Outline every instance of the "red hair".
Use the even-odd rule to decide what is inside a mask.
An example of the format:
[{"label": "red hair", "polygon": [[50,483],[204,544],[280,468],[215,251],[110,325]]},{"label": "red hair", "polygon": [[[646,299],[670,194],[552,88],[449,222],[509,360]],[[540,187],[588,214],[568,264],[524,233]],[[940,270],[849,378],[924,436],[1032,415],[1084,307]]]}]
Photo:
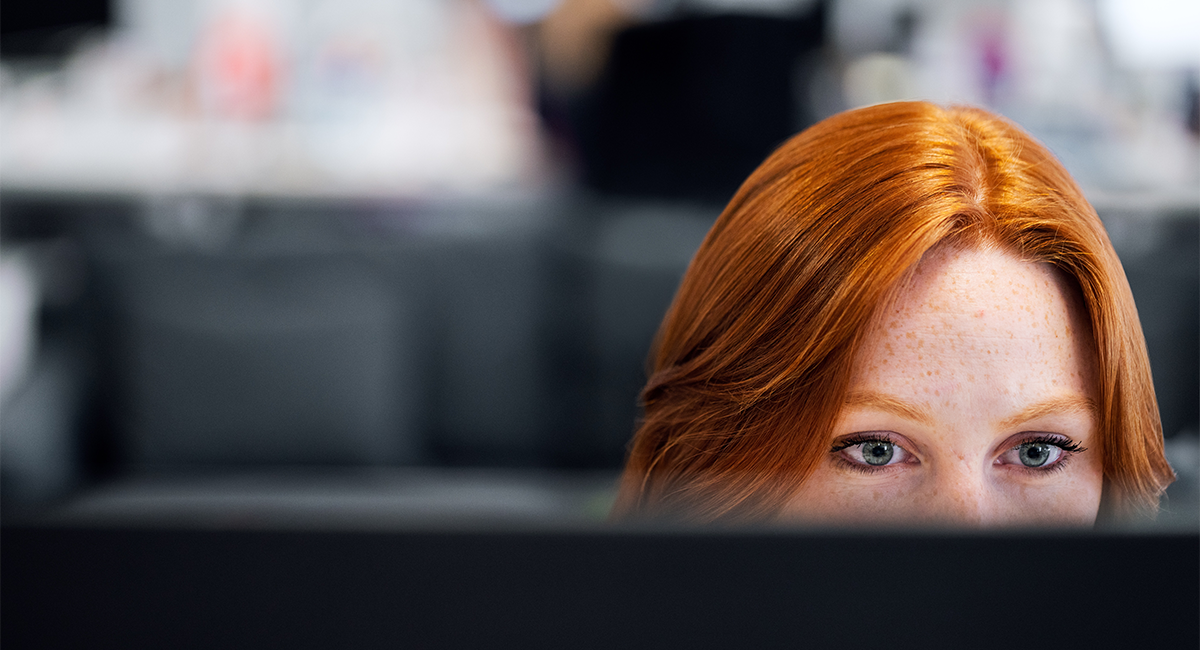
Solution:
[{"label": "red hair", "polygon": [[1077,286],[1090,320],[1098,367],[1099,436],[1104,470],[1102,517],[1156,512],[1158,497],[1174,476],[1163,455],[1161,428],[1144,340],[1128,282],[1099,218],[1061,164],[1043,147],[1012,123],[981,110],[907,101],[852,110],[824,120],[787,141],[750,175],[724,210],[693,259],[658,333],[642,398],[644,417],[631,445],[613,517],[674,516],[694,521],[771,519],[828,452],[829,434],[842,406],[859,341],[878,306],[927,251],[947,240],[995,244],[1027,260],[1052,264]]}]

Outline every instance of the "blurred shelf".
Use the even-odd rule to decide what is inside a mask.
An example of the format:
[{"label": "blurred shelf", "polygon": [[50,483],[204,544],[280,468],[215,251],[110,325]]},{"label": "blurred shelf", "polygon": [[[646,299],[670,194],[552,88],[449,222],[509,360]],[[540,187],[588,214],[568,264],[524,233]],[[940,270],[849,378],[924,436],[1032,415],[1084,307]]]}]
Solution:
[{"label": "blurred shelf", "polygon": [[1200,218],[1200,187],[1179,187],[1148,190],[1116,190],[1085,188],[1084,193],[1093,206],[1102,217],[1108,214],[1136,215],[1149,218],[1160,217],[1176,217],[1185,215]]},{"label": "blurred shelf", "polygon": [[181,526],[186,528],[389,529],[429,526],[581,524],[604,522],[615,496],[617,473],[612,471],[573,472],[532,470],[395,468],[306,469],[290,468],[123,479],[80,492],[36,519],[42,524],[80,526]]}]

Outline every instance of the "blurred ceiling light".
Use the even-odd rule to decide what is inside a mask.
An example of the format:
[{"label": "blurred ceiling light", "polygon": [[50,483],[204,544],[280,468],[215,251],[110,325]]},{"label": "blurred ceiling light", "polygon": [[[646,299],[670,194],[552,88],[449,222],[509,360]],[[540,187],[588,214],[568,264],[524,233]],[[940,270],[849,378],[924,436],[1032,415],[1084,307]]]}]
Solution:
[{"label": "blurred ceiling light", "polygon": [[1135,68],[1200,68],[1200,3],[1195,0],[1099,0],[1098,14],[1107,34],[1115,57],[1120,65]]},{"label": "blurred ceiling light", "polygon": [[528,24],[538,22],[547,16],[560,4],[562,0],[486,0],[486,4],[498,17],[507,22],[518,24]]}]

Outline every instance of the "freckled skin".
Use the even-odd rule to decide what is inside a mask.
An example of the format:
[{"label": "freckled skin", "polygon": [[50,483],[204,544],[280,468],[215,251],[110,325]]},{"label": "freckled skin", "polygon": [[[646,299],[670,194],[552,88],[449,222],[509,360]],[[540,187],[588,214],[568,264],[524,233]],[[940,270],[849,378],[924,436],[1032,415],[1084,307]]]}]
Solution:
[{"label": "freckled skin", "polygon": [[[929,253],[899,293],[893,310],[870,327],[855,362],[850,391],[880,394],[925,410],[930,420],[925,423],[869,404],[845,406],[830,436],[830,444],[854,433],[892,431],[910,460],[867,475],[846,466],[837,453],[829,453],[785,508],[783,519],[824,523],[921,524],[981,527],[1021,525],[1093,525],[1099,507],[1102,482],[1101,450],[1095,417],[1085,409],[1063,409],[1015,424],[1003,423],[1031,405],[1053,398],[1095,398],[1095,360],[1084,309],[1068,284],[1050,265],[1029,263],[997,249],[940,247]],[[1060,472],[1037,471],[1010,462],[1015,438],[1029,432],[1064,434],[1088,450],[1068,456]]]}]

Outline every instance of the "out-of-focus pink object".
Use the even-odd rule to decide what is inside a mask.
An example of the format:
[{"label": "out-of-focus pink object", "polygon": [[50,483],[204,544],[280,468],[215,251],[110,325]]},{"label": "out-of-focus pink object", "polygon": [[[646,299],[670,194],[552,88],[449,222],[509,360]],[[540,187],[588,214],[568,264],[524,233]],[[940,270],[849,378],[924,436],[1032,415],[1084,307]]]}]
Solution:
[{"label": "out-of-focus pink object", "polygon": [[269,26],[249,15],[231,11],[220,15],[201,33],[197,46],[195,65],[200,98],[206,110],[220,117],[248,119],[264,119],[274,114],[278,100],[281,63],[277,51],[277,42]]}]

